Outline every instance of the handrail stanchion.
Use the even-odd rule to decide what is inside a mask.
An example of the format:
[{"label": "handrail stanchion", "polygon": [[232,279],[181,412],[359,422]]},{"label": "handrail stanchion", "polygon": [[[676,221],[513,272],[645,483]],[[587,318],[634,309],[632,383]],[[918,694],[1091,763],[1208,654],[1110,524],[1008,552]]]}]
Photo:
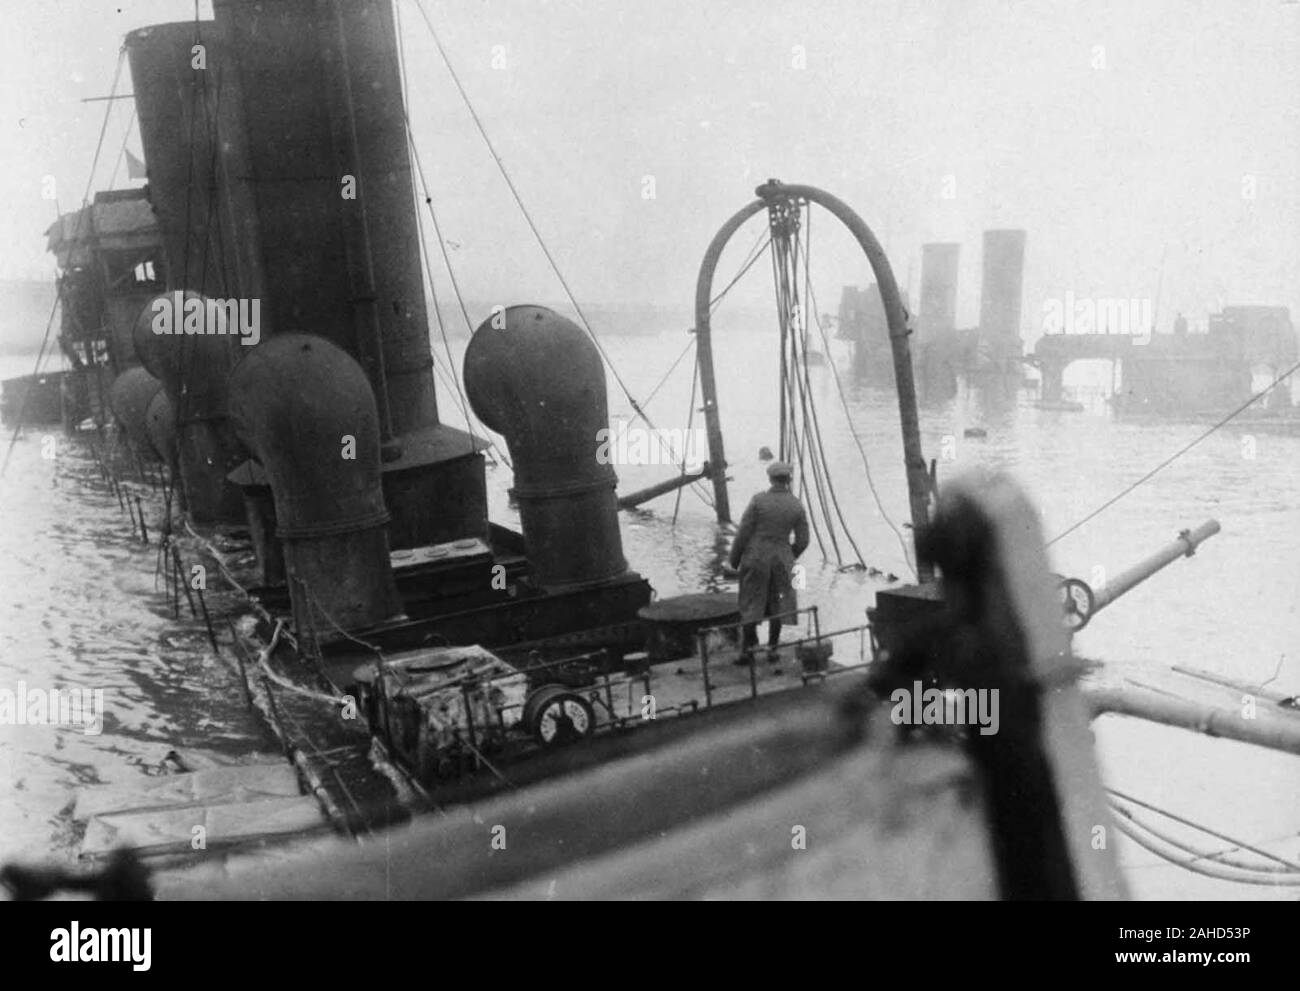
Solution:
[{"label": "handrail stanchion", "polygon": [[708,668],[708,651],[707,632],[703,631],[697,633],[697,640],[701,658],[701,665],[706,708],[711,707],[711,686]]}]

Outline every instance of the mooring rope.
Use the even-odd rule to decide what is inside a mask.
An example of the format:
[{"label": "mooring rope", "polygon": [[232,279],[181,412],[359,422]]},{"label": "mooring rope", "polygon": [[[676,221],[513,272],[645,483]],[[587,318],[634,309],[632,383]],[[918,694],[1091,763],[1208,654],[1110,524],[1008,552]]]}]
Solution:
[{"label": "mooring rope", "polygon": [[303,687],[285,679],[272,669],[269,663],[269,658],[278,645],[285,630],[285,619],[277,619],[273,633],[269,641],[258,653],[257,663],[268,679],[281,688],[301,696],[324,702],[336,708],[347,699],[344,695],[326,693]]}]

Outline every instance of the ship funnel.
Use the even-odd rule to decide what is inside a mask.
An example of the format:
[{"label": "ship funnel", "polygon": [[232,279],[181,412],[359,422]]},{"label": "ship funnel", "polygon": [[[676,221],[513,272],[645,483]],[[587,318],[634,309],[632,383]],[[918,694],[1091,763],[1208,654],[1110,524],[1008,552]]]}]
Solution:
[{"label": "ship funnel", "polygon": [[1023,273],[1026,232],[1022,230],[986,230],[983,239],[983,272],[981,296],[979,334],[982,342],[991,346],[995,353],[1011,352],[1018,356],[1022,351],[1021,330],[1021,315],[1023,284]]},{"label": "ship funnel", "polygon": [[230,416],[240,439],[249,446],[264,471],[273,494],[277,536],[282,544],[296,628],[300,633],[311,630],[319,640],[333,639],[341,631],[377,623],[401,613],[392,572],[386,526],[389,519],[381,488],[379,413],[364,370],[344,351],[316,335],[289,333],[276,336],[249,351],[229,378]]},{"label": "ship funnel", "polygon": [[[222,311],[198,293],[176,292],[159,295],[142,309],[134,327],[133,343],[144,369],[162,383],[175,414],[180,484],[188,511],[197,522],[242,522],[244,517],[241,493],[226,477],[245,457],[228,422],[226,380],[242,349]],[[198,333],[185,332],[184,322],[189,318]]]},{"label": "ship funnel", "polygon": [[242,295],[260,298],[266,337],[287,332],[311,332],[347,352],[366,373],[378,410],[391,547],[408,548],[488,535],[485,467],[478,442],[469,434],[439,421],[420,248],[393,0],[214,0],[215,35],[230,55],[218,110],[231,118],[219,137],[236,145],[224,163],[219,190],[227,193],[236,243],[256,242],[248,272],[261,274],[261,289],[243,288]]},{"label": "ship funnel", "polygon": [[[141,27],[127,34],[124,42],[129,60],[140,139],[147,164],[147,195],[158,223],[167,265],[168,289],[194,289],[217,298],[261,296],[260,274],[256,270],[256,230],[242,207],[242,181],[231,185],[232,177],[250,175],[250,169],[239,157],[242,151],[234,109],[240,93],[230,49],[214,21],[192,20]],[[195,47],[202,46],[202,64]]]},{"label": "ship funnel", "polygon": [[960,243],[929,243],[922,246],[922,268],[917,333],[917,342],[924,342],[953,331],[956,325],[956,307]]},{"label": "ship funnel", "polygon": [[586,333],[569,320],[544,307],[525,305],[498,311],[475,331],[466,351],[463,376],[470,404],[482,422],[505,437],[511,454],[526,552],[538,585],[551,588],[606,581],[627,572],[617,517],[616,475],[608,459],[599,458],[603,438],[608,438],[608,414],[604,370],[598,351]]}]

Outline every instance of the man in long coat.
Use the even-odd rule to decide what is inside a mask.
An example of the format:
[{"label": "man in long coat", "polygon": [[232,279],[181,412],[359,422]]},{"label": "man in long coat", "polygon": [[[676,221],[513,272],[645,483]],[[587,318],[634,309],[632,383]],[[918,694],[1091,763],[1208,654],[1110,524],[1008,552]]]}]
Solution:
[{"label": "man in long coat", "polygon": [[775,649],[779,643],[782,619],[797,610],[797,599],[792,580],[794,562],[809,545],[809,528],[805,508],[791,491],[792,467],[776,460],[766,469],[772,484],[770,489],[753,497],[744,513],[730,552],[730,566],[740,572],[739,597],[744,651],[738,663],[750,665],[757,642],[757,624],[766,619],[768,624],[769,660],[776,660]]}]

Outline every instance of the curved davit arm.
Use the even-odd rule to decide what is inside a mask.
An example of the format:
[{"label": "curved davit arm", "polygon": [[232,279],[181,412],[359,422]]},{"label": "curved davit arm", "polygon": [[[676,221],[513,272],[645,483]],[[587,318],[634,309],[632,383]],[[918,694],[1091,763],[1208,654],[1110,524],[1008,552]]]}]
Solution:
[{"label": "curved davit arm", "polygon": [[[886,255],[869,227],[847,204],[827,192],[808,185],[791,185],[772,180],[756,189],[759,199],[746,205],[725,223],[708,247],[698,275],[695,299],[695,323],[698,353],[718,517],[720,522],[728,521],[729,513],[720,422],[717,408],[711,345],[710,316],[716,265],[728,241],[750,217],[782,200],[804,200],[823,207],[845,225],[863,250],[877,282],[885,310],[894,363],[910,507],[914,536],[923,530],[928,520],[929,481],[921,448],[915,386],[908,337],[911,333],[897,283]],[[932,577],[931,567],[918,559],[918,576],[923,582]]]}]

